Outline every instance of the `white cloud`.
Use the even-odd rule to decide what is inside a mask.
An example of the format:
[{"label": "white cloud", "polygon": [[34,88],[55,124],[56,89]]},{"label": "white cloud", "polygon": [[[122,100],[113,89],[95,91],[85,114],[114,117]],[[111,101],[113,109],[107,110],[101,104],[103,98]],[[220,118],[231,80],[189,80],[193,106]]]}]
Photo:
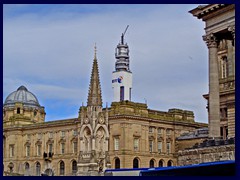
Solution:
[{"label": "white cloud", "polygon": [[[130,68],[133,73],[133,101],[143,102],[146,97],[149,106],[159,110],[167,110],[176,106],[189,109],[195,112],[197,121],[207,122],[207,113],[202,95],[207,93],[207,49],[201,37],[204,33],[204,24],[187,12],[197,5],[132,5],[114,6],[113,10],[108,5],[105,12],[103,6],[78,5],[79,13],[73,5],[67,7],[73,11],[61,11],[53,6],[47,11],[43,13],[23,13],[13,17],[5,15],[3,28],[4,38],[3,74],[4,80],[4,97],[22,84],[31,87],[32,92],[36,94],[39,99],[50,99],[61,102],[57,111],[63,111],[64,105],[72,102],[76,107],[81,105],[82,101],[86,103],[93,56],[93,46],[96,41],[98,50],[97,55],[99,62],[100,79],[102,88],[103,101],[110,103],[112,99],[111,74],[114,69],[115,59],[114,55],[115,49],[126,26],[130,25],[125,37],[130,49]],[[49,116],[59,120],[63,116],[51,115],[58,112],[48,112]],[[45,109],[51,106],[51,102],[46,101]],[[91,7],[88,13],[81,12],[86,10]],[[4,13],[10,13],[7,9]]]}]

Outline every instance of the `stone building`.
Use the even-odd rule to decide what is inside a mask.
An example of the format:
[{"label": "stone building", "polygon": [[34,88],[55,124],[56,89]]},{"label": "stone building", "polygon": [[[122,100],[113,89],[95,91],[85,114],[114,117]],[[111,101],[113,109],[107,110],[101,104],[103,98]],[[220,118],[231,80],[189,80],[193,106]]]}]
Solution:
[{"label": "stone building", "polygon": [[75,175],[101,175],[101,171],[107,168],[126,168],[147,167],[170,166],[177,165],[177,152],[175,148],[175,139],[182,134],[200,128],[207,127],[207,124],[195,122],[193,112],[179,109],[170,109],[166,112],[148,109],[147,104],[139,103],[128,101],[113,102],[110,107],[102,108],[102,101],[100,84],[96,54],[95,54],[90,84],[89,89],[87,106],[81,106],[79,110],[79,116],[72,119],[57,120],[45,122],[45,114],[44,107],[40,105],[36,96],[25,87],[21,86],[7,97],[3,105],[3,162],[5,175],[13,174],[26,175],[39,175],[43,174],[48,175],[66,176]]},{"label": "stone building", "polygon": [[[192,142],[187,149],[182,148],[178,154],[178,165],[195,164],[204,162],[208,162],[224,160],[235,160],[235,4],[212,4],[210,5],[200,6],[188,12],[199,19],[202,19],[205,23],[205,30],[206,34],[203,38],[207,45],[209,54],[209,93],[202,96],[208,101],[208,107],[207,105],[209,122],[208,129],[209,129],[208,138],[203,141],[196,142],[196,139],[192,138],[178,138],[178,143],[183,145],[185,141]],[[194,146],[190,146],[194,144]]]}]

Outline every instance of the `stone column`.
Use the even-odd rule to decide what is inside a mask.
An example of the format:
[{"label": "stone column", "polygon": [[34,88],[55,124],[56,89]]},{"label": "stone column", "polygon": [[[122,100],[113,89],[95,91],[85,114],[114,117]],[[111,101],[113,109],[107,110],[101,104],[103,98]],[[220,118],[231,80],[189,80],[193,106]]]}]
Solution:
[{"label": "stone column", "polygon": [[211,34],[203,36],[203,40],[206,41],[209,51],[209,117],[209,138],[219,138],[220,136],[220,106],[219,87],[219,78],[217,52],[217,39],[215,35],[214,34]]},{"label": "stone column", "polygon": [[232,69],[234,77],[235,75],[235,25],[233,25],[228,27],[228,31],[230,31],[232,35],[233,39],[232,56],[232,63],[231,61],[232,65]]}]

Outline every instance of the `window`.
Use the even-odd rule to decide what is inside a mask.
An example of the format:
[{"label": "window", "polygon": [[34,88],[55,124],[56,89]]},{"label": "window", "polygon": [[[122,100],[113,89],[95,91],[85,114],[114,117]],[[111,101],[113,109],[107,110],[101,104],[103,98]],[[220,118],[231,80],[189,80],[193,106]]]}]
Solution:
[{"label": "window", "polygon": [[60,175],[64,175],[65,171],[65,165],[63,161],[61,161],[60,164]]},{"label": "window", "polygon": [[41,145],[37,145],[37,156],[41,156]]},{"label": "window", "polygon": [[163,160],[160,160],[159,163],[159,167],[163,167]]},{"label": "window", "polygon": [[26,148],[26,157],[29,157],[30,155],[30,145],[27,145]]},{"label": "window", "polygon": [[20,114],[20,108],[17,108],[17,114]]},{"label": "window", "polygon": [[168,166],[169,167],[173,165],[173,163],[170,159],[167,164]]},{"label": "window", "polygon": [[12,157],[14,156],[14,145],[9,145],[9,151],[10,149],[9,154],[10,152],[9,156]]},{"label": "window", "polygon": [[42,139],[42,135],[43,134],[39,133],[37,135],[38,140]]},{"label": "window", "polygon": [[61,137],[65,137],[65,131],[61,131]]},{"label": "window", "polygon": [[154,168],[154,160],[152,160],[154,159],[150,160],[149,166],[150,168]]},{"label": "window", "polygon": [[114,138],[114,150],[119,150],[119,138]]},{"label": "window", "polygon": [[120,89],[120,101],[124,101],[124,86],[121,86]]},{"label": "window", "polygon": [[158,134],[161,135],[162,133],[162,129],[160,128],[158,128]]},{"label": "window", "polygon": [[158,153],[161,153],[162,151],[162,142],[160,141],[158,141]]},{"label": "window", "polygon": [[171,135],[171,130],[169,129],[167,129],[166,132],[167,135]]},{"label": "window", "polygon": [[149,151],[152,152],[153,152],[153,140],[149,140]]},{"label": "window", "polygon": [[228,60],[226,56],[223,56],[222,59],[222,78],[227,78],[228,76]]},{"label": "window", "polygon": [[61,143],[61,154],[64,154],[65,150],[65,143]]},{"label": "window", "polygon": [[137,158],[134,158],[133,163],[133,168],[139,168],[139,162]]},{"label": "window", "polygon": [[50,144],[48,146],[49,150],[48,148],[49,152],[51,152],[52,154],[53,150],[53,146],[54,145]]},{"label": "window", "polygon": [[75,142],[77,141],[73,142],[73,153],[76,153],[77,151],[77,142]]},{"label": "window", "polygon": [[49,138],[53,138],[53,132],[49,132]]},{"label": "window", "polygon": [[136,138],[134,140],[134,151],[139,151],[139,140],[140,139]]},{"label": "window", "polygon": [[29,171],[30,167],[29,163],[26,163],[25,166],[25,174],[28,175],[29,175]]},{"label": "window", "polygon": [[153,127],[149,127],[149,133],[153,133]]},{"label": "window", "polygon": [[27,134],[27,140],[30,140],[31,135],[29,134]]},{"label": "window", "polygon": [[170,154],[171,152],[171,143],[169,142],[167,142],[167,153]]},{"label": "window", "polygon": [[78,133],[77,130],[73,130],[73,136],[77,136]]},{"label": "window", "polygon": [[41,166],[39,162],[37,162],[36,165],[36,176],[40,176],[41,168]]},{"label": "window", "polygon": [[74,160],[72,163],[72,175],[76,175],[77,171],[77,162]]},{"label": "window", "polygon": [[115,160],[115,169],[120,169],[120,160],[121,159],[117,158]]}]

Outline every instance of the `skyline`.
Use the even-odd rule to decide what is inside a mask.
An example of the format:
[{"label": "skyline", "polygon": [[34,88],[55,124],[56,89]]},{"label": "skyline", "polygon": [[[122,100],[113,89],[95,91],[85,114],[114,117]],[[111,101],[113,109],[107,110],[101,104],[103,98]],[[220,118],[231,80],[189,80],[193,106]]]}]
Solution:
[{"label": "skyline", "polygon": [[196,122],[208,123],[206,106],[208,102],[201,96],[208,93],[208,68],[207,47],[201,38],[204,33],[204,23],[187,12],[199,6],[195,4],[189,5],[184,4],[178,5],[102,5],[16,5],[4,4],[3,9],[3,101],[12,92],[22,85],[26,86],[28,90],[37,96],[40,104],[45,107],[46,115],[46,121],[78,117],[78,110],[82,102],[86,105],[92,65],[94,54],[94,46],[96,42],[103,103],[103,107],[111,104],[113,96],[111,84],[112,72],[115,68],[115,49],[125,28],[130,25],[125,35],[125,40],[128,44],[130,51],[130,69],[133,74],[133,80],[132,101],[144,103],[147,101],[148,108],[163,111],[174,108],[189,110],[194,112]]}]

